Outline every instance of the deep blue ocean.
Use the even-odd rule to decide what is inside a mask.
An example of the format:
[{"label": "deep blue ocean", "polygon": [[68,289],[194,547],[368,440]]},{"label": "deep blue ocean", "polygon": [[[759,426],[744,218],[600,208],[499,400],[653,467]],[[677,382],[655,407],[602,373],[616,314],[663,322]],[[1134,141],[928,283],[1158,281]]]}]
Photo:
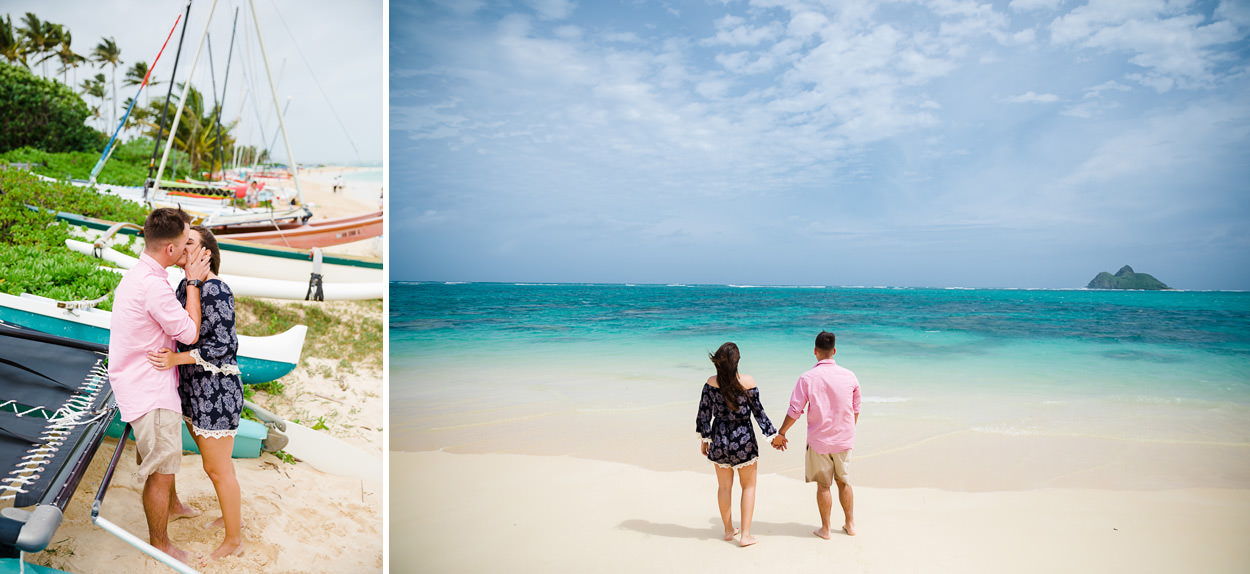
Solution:
[{"label": "deep blue ocean", "polygon": [[838,363],[857,372],[867,401],[881,414],[907,417],[947,415],[971,426],[990,428],[1061,428],[1126,437],[1142,436],[1145,421],[1171,424],[1166,435],[1218,441],[1250,441],[1250,425],[1243,420],[1250,403],[1250,293],[1228,292],[961,289],[470,283],[392,283],[390,297],[391,412],[412,417],[392,422],[398,433],[451,423],[457,410],[471,404],[486,425],[491,416],[523,417],[535,409],[646,409],[689,402],[712,369],[706,355],[725,341],[735,341],[743,351],[741,368],[759,380],[766,405],[783,405],[796,377],[813,364],[813,337],[823,328],[837,334]]}]

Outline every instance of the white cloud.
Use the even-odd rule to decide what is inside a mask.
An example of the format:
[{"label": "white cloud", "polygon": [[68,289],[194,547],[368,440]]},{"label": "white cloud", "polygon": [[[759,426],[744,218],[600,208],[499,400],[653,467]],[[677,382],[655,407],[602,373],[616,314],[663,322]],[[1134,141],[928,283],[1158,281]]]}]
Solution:
[{"label": "white cloud", "polygon": [[[1088,5],[1080,7],[1054,20],[1051,25],[1051,40],[1057,44],[1133,54],[1129,62],[1146,70],[1126,77],[1163,93],[1175,87],[1184,89],[1209,87],[1221,78],[1220,66],[1232,44],[1246,39],[1246,31],[1228,19],[1208,21],[1203,15],[1179,12],[1182,6],[1166,2],[1116,2],[1109,0],[1092,0]],[[1229,11],[1222,14],[1235,14]]]},{"label": "white cloud", "polygon": [[626,32],[624,33],[607,33],[602,36],[604,41],[614,43],[639,44],[644,41],[633,32]]},{"label": "white cloud", "polygon": [[1019,11],[1030,11],[1053,10],[1057,9],[1063,2],[1063,0],[1012,0],[1009,5],[1012,10]]},{"label": "white cloud", "polygon": [[704,43],[710,45],[747,46],[756,46],[764,42],[773,40],[781,34],[781,27],[775,23],[760,27],[753,27],[747,24],[744,19],[731,15],[727,15],[716,21],[717,35]]},{"label": "white cloud", "polygon": [[1060,100],[1059,96],[1048,93],[1038,94],[1032,91],[1026,93],[1002,99],[1001,101],[1012,103],[1053,103]]},{"label": "white cloud", "polygon": [[568,0],[526,0],[526,2],[538,14],[541,19],[548,20],[562,20],[568,18],[574,9],[574,5]]}]

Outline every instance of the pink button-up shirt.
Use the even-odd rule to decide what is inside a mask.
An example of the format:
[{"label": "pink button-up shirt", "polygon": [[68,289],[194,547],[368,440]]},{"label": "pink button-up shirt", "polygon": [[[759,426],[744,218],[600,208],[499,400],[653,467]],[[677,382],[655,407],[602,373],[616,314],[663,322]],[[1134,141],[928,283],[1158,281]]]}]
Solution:
[{"label": "pink button-up shirt", "polygon": [[157,261],[145,253],[140,256],[139,263],[126,273],[115,291],[109,342],[109,379],[124,422],[132,422],[152,410],[159,408],[182,412],[177,387],[177,369],[158,371],[147,361],[147,352],[167,348],[174,349],[174,338],[188,345],[196,339],[196,325],[176,298],[173,288],[168,284],[166,271]]},{"label": "pink button-up shirt", "polygon": [[859,382],[851,371],[837,365],[833,359],[820,360],[812,369],[800,376],[792,394],[787,415],[797,421],[807,409],[807,443],[817,453],[826,454],[837,453],[853,448],[855,435],[855,415],[860,412],[861,399]]}]

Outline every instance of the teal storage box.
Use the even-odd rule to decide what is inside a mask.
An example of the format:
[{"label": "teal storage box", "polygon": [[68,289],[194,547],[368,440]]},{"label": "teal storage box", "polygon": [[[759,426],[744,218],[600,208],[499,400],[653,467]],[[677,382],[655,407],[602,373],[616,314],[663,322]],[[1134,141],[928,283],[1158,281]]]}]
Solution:
[{"label": "teal storage box", "polygon": [[[232,456],[236,458],[256,458],[260,455],[262,442],[267,438],[268,428],[263,424],[251,420],[243,419],[236,434]],[[107,436],[115,438],[120,437],[125,425],[117,414],[106,431]],[[182,440],[183,450],[195,453],[199,452],[185,424],[182,427]],[[133,440],[133,433],[130,439]]]}]

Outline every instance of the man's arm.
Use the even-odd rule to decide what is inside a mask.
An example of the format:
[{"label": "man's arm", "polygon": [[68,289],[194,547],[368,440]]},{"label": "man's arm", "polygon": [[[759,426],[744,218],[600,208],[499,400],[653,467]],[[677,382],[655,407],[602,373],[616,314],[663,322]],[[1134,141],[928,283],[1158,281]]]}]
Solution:
[{"label": "man's arm", "polygon": [[788,414],[787,415],[777,434],[772,440],[772,446],[778,450],[785,451],[788,445],[788,440],[785,435],[797,420]]}]

